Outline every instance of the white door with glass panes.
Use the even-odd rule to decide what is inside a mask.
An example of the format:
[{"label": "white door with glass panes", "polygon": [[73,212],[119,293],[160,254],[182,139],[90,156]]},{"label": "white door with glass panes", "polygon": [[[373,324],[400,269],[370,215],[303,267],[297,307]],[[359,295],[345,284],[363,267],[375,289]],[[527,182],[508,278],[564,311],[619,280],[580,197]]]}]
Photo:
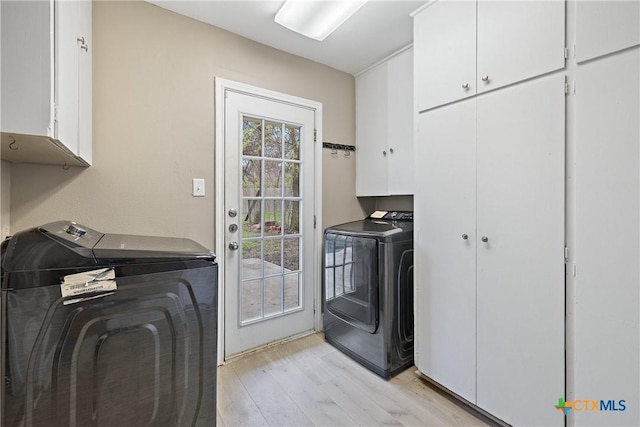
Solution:
[{"label": "white door with glass panes", "polygon": [[224,148],[225,164],[224,203],[225,227],[224,304],[225,318],[224,345],[226,357],[314,329],[314,141],[315,109],[228,90],[225,95],[225,112]]}]

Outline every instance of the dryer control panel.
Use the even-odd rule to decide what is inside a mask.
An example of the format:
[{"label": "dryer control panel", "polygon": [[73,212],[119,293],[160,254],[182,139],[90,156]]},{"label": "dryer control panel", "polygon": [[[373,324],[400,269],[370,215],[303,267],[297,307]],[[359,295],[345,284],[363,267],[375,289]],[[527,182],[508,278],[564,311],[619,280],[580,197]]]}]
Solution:
[{"label": "dryer control panel", "polygon": [[396,221],[413,221],[413,212],[409,211],[375,211],[368,217],[371,219],[382,219]]}]

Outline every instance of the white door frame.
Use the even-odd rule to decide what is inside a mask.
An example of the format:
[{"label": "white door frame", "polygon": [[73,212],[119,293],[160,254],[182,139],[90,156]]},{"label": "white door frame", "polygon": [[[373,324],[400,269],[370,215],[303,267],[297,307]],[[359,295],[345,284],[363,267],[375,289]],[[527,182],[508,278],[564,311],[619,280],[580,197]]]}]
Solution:
[{"label": "white door frame", "polygon": [[314,327],[316,331],[321,329],[322,322],[321,313],[321,286],[320,279],[321,275],[322,221],[322,103],[277,92],[221,78],[215,77],[215,204],[214,208],[215,224],[215,251],[218,264],[218,332],[217,337],[219,366],[224,362],[225,302],[225,241],[224,223],[225,217],[224,206],[225,136],[225,95],[227,91],[231,91],[268,99],[314,110],[316,136],[314,146],[314,203],[315,227],[313,236],[314,240],[314,249],[313,256],[316,261],[313,269],[314,314]]}]

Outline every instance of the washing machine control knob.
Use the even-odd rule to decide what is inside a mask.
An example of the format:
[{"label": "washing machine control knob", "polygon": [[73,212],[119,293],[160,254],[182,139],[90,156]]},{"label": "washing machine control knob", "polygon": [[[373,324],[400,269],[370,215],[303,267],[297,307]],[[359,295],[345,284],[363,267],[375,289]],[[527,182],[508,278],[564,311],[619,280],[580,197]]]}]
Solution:
[{"label": "washing machine control knob", "polygon": [[73,223],[72,222],[66,230],[67,233],[77,237],[81,237],[85,235],[87,231],[77,226]]}]

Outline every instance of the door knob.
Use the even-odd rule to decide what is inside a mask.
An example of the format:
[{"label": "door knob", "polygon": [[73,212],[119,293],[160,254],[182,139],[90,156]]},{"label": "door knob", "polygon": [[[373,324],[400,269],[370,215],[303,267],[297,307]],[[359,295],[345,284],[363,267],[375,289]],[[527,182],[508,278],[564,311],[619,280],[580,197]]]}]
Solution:
[{"label": "door knob", "polygon": [[235,209],[230,209],[228,212],[229,217],[233,217],[232,218],[237,216],[237,210]]},{"label": "door knob", "polygon": [[464,83],[463,85],[462,83],[462,88],[466,90],[469,89],[469,85],[468,83]]},{"label": "door knob", "polygon": [[234,251],[239,249],[239,244],[236,242],[230,242],[229,245],[229,249]]},{"label": "door knob", "polygon": [[482,236],[481,239],[482,242],[487,243],[489,239],[488,238],[487,236]]},{"label": "door knob", "polygon": [[461,236],[463,240],[467,240],[468,239],[468,235],[465,233],[466,234],[462,234],[462,236]]}]

